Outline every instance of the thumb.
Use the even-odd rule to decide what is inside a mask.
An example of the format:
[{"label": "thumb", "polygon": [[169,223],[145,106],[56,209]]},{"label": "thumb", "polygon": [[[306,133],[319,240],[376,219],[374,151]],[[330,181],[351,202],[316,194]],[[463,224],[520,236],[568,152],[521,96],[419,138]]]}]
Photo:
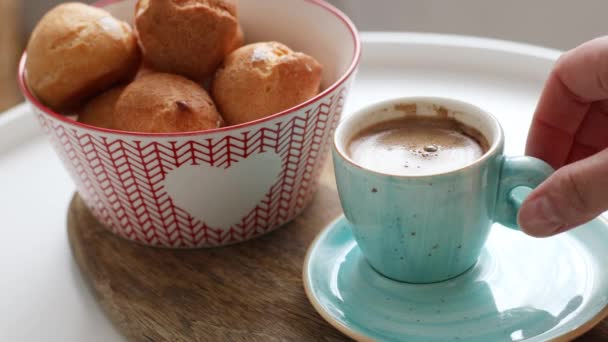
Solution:
[{"label": "thumb", "polygon": [[518,222],[523,231],[530,235],[540,237],[550,236],[567,230],[589,221],[608,209],[608,148],[594,155],[563,167],[557,171],[529,195],[523,203],[518,216]]}]

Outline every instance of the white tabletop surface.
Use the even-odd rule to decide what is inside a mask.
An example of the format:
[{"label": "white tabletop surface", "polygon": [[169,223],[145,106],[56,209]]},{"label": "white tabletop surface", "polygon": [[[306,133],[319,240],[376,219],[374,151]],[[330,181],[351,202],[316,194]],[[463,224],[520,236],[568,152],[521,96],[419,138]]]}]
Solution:
[{"label": "white tabletop surface", "polygon": [[[101,341],[108,342],[124,340],[103,314],[83,280],[71,256],[66,233],[66,212],[75,187],[29,113],[24,115],[25,107],[21,106],[0,115],[0,235],[3,239],[3,247],[0,251],[0,341]],[[469,46],[482,42],[493,48],[500,47],[523,54],[530,51],[532,64],[517,67],[518,71],[540,67],[531,78],[519,80],[517,75],[502,72],[477,75],[446,71],[411,73],[398,75],[383,64],[360,72],[357,83],[350,98],[347,111],[373,100],[410,93],[430,92],[434,94],[454,93],[457,97],[483,104],[492,111],[504,111],[502,121],[509,141],[509,131],[516,136],[507,147],[508,153],[522,151],[530,114],[542,86],[543,76],[549,68],[548,58],[557,57],[558,51],[502,42],[438,36],[408,35],[366,36],[367,41],[411,39],[422,41],[430,39],[435,43],[445,41],[446,45],[462,43]],[[382,52],[370,48],[362,63],[372,60],[385,61],[372,56]],[[446,75],[463,87],[447,87],[440,79]],[[391,77],[408,78],[408,82],[401,82],[399,78],[390,83],[385,80]],[[545,59],[538,67],[534,67],[535,59]],[[390,57],[385,63],[396,63]],[[510,90],[511,94],[503,94],[505,88]]]},{"label": "white tabletop surface", "polygon": [[[66,232],[66,218],[67,208],[75,187],[44,136],[37,134],[37,124],[31,117],[26,120],[19,119],[20,123],[31,123],[27,127],[33,129],[19,129],[17,133],[34,136],[16,148],[0,153],[0,235],[4,239],[3,247],[0,251],[0,341],[102,341],[106,342],[123,340],[103,314],[83,280],[71,255]],[[16,115],[22,116],[23,107],[18,107],[11,113],[0,114],[0,127]]]}]

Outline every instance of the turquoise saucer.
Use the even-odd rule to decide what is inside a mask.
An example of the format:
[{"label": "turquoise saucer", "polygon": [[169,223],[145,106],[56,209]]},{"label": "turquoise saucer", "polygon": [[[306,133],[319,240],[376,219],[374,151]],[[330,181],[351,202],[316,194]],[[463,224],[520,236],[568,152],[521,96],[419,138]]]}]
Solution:
[{"label": "turquoise saucer", "polygon": [[570,232],[546,239],[536,239],[498,225],[493,227],[485,248],[477,264],[463,275],[448,281],[425,285],[416,285],[397,282],[381,276],[369,266],[357,246],[345,217],[340,217],[326,228],[317,238],[310,248],[304,266],[304,284],[307,295],[314,307],[328,322],[348,336],[360,341],[521,341],[570,340],[584,333],[608,315],[608,228],[605,220],[597,219]]}]

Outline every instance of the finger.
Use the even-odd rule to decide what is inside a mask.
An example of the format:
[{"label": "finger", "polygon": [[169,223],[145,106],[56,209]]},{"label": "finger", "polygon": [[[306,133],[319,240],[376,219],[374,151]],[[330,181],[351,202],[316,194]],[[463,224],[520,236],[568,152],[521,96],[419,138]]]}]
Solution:
[{"label": "finger", "polygon": [[603,101],[593,102],[577,132],[566,163],[569,164],[588,157],[608,147],[608,116],[608,101]]},{"label": "finger", "polygon": [[580,144],[597,150],[598,151],[602,150],[608,146],[608,101],[599,101],[593,103],[589,109],[575,136],[575,144]]},{"label": "finger", "polygon": [[529,133],[527,144],[526,153],[545,160],[555,168],[559,168],[566,162],[576,134],[592,102],[608,98],[608,91],[605,85],[608,84],[608,37],[602,37],[586,43],[566,53],[559,59],[549,77],[538,104]]},{"label": "finger", "polygon": [[592,156],[561,168],[530,194],[521,207],[519,214],[518,221],[522,230],[531,235],[540,237],[554,235],[589,221],[608,209],[608,171],[608,149]]},{"label": "finger", "polygon": [[599,150],[582,144],[575,143],[571,149],[567,161],[567,165],[589,157],[599,152]]},{"label": "finger", "polygon": [[574,138],[572,134],[557,128],[539,119],[534,119],[529,130],[526,146],[526,155],[532,156],[543,160],[549,164],[555,169],[557,169],[564,165],[572,147]]}]

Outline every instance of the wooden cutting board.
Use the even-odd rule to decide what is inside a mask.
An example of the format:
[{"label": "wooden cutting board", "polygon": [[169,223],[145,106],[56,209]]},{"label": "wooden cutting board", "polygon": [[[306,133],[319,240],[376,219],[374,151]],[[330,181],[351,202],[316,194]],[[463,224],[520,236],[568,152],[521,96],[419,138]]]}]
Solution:
[{"label": "wooden cutting board", "polygon": [[117,237],[106,231],[92,216],[78,195],[73,198],[68,215],[68,230],[71,247],[80,269],[109,318],[132,341],[341,341],[348,340],[319,316],[306,298],[301,280],[303,260],[308,247],[318,232],[341,213],[331,166],[323,172],[317,193],[310,207],[291,223],[265,236],[237,245],[213,249],[187,250],[156,249],[135,244]]},{"label": "wooden cutting board", "polygon": [[[329,162],[322,175],[318,191],[311,206],[299,217],[285,227],[260,238],[234,246],[202,250],[179,250],[157,249],[138,245],[114,236],[103,228],[91,215],[78,195],[74,196],[68,212],[68,230],[70,242],[76,261],[102,307],[113,323],[132,341],[342,341],[349,340],[323,320],[308,302],[302,286],[302,266],[307,248],[319,231],[341,213],[331,166]],[[608,341],[608,321],[603,321],[579,341]]]}]

